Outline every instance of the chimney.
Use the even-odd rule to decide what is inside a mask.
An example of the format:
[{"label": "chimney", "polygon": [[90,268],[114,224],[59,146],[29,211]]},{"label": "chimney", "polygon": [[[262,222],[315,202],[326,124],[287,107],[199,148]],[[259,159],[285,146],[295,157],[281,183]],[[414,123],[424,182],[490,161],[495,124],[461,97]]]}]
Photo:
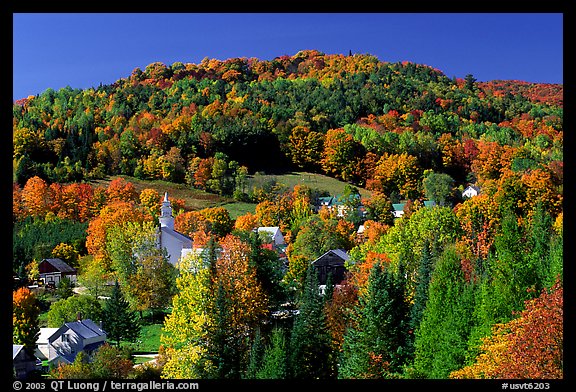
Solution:
[{"label": "chimney", "polygon": [[82,316],[81,312],[77,312],[77,321],[81,322],[82,320]]}]

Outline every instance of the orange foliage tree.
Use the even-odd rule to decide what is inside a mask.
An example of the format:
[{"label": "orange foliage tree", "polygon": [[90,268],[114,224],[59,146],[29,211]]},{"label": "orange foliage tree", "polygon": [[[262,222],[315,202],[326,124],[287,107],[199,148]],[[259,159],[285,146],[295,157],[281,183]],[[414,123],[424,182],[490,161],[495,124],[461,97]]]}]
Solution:
[{"label": "orange foliage tree", "polygon": [[483,339],[483,343],[480,348],[482,352],[477,358],[475,363],[450,374],[450,378],[495,378],[518,379],[558,379],[563,377],[563,288],[559,280],[550,291],[543,290],[540,296],[526,302],[526,307],[517,318],[503,324],[498,324],[493,327],[492,335]]},{"label": "orange foliage tree", "polygon": [[106,246],[106,238],[108,229],[114,226],[122,224],[126,222],[136,222],[140,223],[151,220],[151,217],[143,212],[135,203],[123,201],[112,201],[101,210],[99,215],[90,222],[87,231],[86,247],[89,253],[102,263],[103,268],[109,272],[111,265],[111,261]]}]

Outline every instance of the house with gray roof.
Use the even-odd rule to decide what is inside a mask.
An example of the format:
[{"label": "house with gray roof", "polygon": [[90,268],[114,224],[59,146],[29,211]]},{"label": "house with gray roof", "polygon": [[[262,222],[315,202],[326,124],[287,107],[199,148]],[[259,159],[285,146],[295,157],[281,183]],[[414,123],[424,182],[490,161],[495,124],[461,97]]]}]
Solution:
[{"label": "house with gray roof", "polygon": [[51,284],[58,285],[62,278],[66,277],[72,282],[76,282],[77,278],[77,273],[76,269],[70,266],[65,262],[58,258],[48,258],[41,261],[38,267],[40,279],[45,285]]},{"label": "house with gray roof", "polygon": [[29,373],[37,369],[37,359],[33,356],[26,352],[23,345],[19,345],[13,344],[13,369],[16,379],[23,379],[27,377]]},{"label": "house with gray roof", "polygon": [[332,283],[336,285],[341,283],[344,279],[346,270],[345,263],[351,258],[343,249],[334,249],[327,252],[312,262],[312,264],[315,268],[318,274],[319,285],[325,285],[329,274],[332,274]]},{"label": "house with gray roof", "polygon": [[97,349],[106,342],[106,332],[92,321],[88,319],[66,323],[55,331],[48,339],[48,359],[50,365],[62,363],[69,364],[73,362],[77,354],[82,351],[90,355]]}]

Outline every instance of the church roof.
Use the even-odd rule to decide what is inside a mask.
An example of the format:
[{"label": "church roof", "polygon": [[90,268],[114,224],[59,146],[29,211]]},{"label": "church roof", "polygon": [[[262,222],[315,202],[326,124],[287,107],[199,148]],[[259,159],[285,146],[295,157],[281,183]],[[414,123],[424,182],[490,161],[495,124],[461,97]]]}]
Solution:
[{"label": "church roof", "polygon": [[163,225],[160,229],[161,231],[161,235],[170,235],[176,238],[180,241],[185,242],[191,242],[192,240],[191,238],[183,234],[164,226]]}]

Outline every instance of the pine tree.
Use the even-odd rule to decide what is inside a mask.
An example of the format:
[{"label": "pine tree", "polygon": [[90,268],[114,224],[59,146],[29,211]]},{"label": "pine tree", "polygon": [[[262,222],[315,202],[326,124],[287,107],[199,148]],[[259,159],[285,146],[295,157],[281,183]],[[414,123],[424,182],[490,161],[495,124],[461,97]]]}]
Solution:
[{"label": "pine tree", "polygon": [[214,364],[216,373],[216,378],[223,379],[227,378],[238,379],[240,376],[240,361],[239,342],[236,341],[236,336],[231,330],[232,326],[231,319],[231,306],[230,299],[223,286],[222,282],[218,282],[214,302],[209,312],[212,322],[208,329],[208,351],[207,355],[210,361]]},{"label": "pine tree", "polygon": [[272,330],[269,346],[268,344],[263,355],[261,369],[256,373],[256,378],[261,379],[285,379],[287,376],[287,363],[286,340],[284,332],[281,328],[276,328]]},{"label": "pine tree", "polygon": [[410,320],[409,324],[411,333],[409,335],[409,350],[411,355],[413,356],[415,331],[419,328],[422,317],[428,298],[428,293],[432,270],[433,257],[430,250],[430,243],[427,239],[424,245],[422,254],[420,259],[415,291],[414,301],[410,310]]},{"label": "pine tree", "polygon": [[408,376],[415,378],[445,378],[453,371],[461,368],[465,361],[467,350],[467,341],[470,335],[472,327],[472,315],[474,303],[474,284],[466,282],[461,266],[460,259],[453,245],[446,247],[436,262],[432,275],[429,288],[427,305],[423,313],[420,327],[416,332],[414,362],[414,372]]},{"label": "pine tree", "polygon": [[369,275],[367,291],[360,297],[354,318],[354,322],[345,335],[339,373],[339,378],[397,378],[406,359],[408,341],[406,331],[408,324],[408,305],[404,296],[404,285],[402,281],[402,275],[397,276],[379,264],[375,264]]},{"label": "pine tree", "polygon": [[330,377],[331,373],[331,359],[330,339],[327,328],[325,315],[323,309],[323,301],[319,291],[317,274],[314,268],[311,264],[308,269],[300,305],[299,313],[295,318],[290,341],[289,367],[291,377],[298,379],[325,379]]},{"label": "pine tree", "polygon": [[552,286],[556,278],[551,271],[551,253],[552,219],[541,203],[537,203],[532,219],[530,227],[529,245],[530,251],[527,257],[532,275],[527,283],[534,285],[535,292],[540,292],[542,288]]},{"label": "pine tree", "polygon": [[264,352],[263,340],[261,336],[261,331],[257,328],[250,350],[248,366],[244,376],[244,378],[248,379],[252,379],[256,378],[259,369],[261,365]]},{"label": "pine tree", "polygon": [[138,320],[136,312],[130,310],[130,305],[124,297],[119,285],[117,280],[110,297],[105,303],[103,309],[103,327],[106,332],[109,339],[116,342],[119,348],[121,340],[135,342],[140,335],[141,327]]}]

